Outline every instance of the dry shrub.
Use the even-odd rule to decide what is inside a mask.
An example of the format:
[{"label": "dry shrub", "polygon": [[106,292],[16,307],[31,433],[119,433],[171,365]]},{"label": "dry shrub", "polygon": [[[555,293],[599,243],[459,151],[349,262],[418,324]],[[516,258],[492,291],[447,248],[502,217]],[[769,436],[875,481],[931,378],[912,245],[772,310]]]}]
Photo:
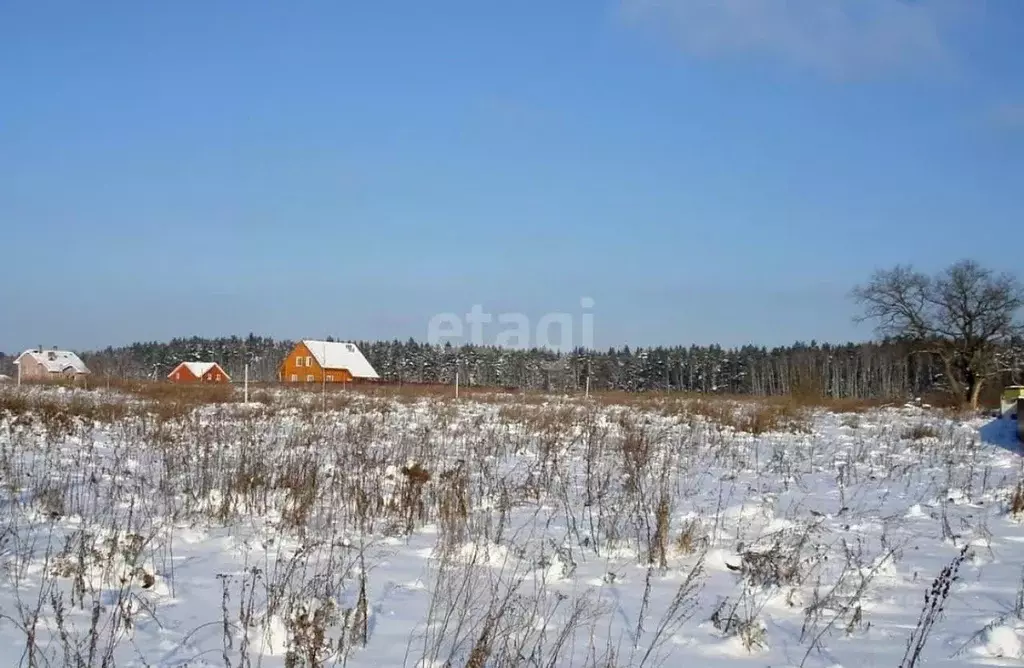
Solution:
[{"label": "dry shrub", "polygon": [[736,406],[734,402],[722,399],[698,399],[687,404],[686,408],[691,415],[699,416],[704,418],[708,421],[725,426],[737,427]]},{"label": "dry shrub", "polygon": [[780,403],[772,403],[757,406],[740,425],[740,431],[748,432],[754,435],[758,435],[770,432],[779,432],[806,433],[810,432],[809,416],[806,410],[796,405]]},{"label": "dry shrub", "polygon": [[935,409],[936,413],[943,418],[953,421],[960,422],[972,419],[979,417],[979,410],[973,408],[968,404],[962,404],[957,406],[949,408],[941,408]]},{"label": "dry shrub", "polygon": [[61,486],[52,484],[48,484],[35,491],[33,501],[39,508],[42,513],[52,518],[60,518],[66,514],[65,505],[65,489]]},{"label": "dry shrub", "polygon": [[1023,512],[1024,514],[1024,480],[1021,480],[1016,486],[1010,500],[1009,509],[1010,514],[1016,517],[1020,517]]},{"label": "dry shrub", "polygon": [[802,583],[815,562],[816,557],[812,553],[812,537],[822,531],[819,524],[810,524],[803,527],[795,527],[782,530],[766,536],[756,544],[741,551],[742,562],[740,570],[745,580],[755,587],[777,587]]},{"label": "dry shrub", "polygon": [[294,528],[300,536],[305,534],[320,494],[322,472],[314,459],[303,459],[295,462],[289,462],[282,476],[277,482],[278,487],[285,491],[284,507],[281,512],[281,519],[284,526]]},{"label": "dry shrub", "polygon": [[411,465],[403,466],[401,472],[407,481],[401,496],[402,510],[406,518],[406,533],[411,534],[415,527],[415,522],[418,517],[422,522],[426,517],[426,510],[422,498],[424,486],[431,480],[431,474],[417,462]]},{"label": "dry shrub", "polygon": [[28,396],[23,393],[15,391],[5,391],[0,393],[0,415],[7,414],[13,417],[19,416],[28,412],[30,408],[30,402]]},{"label": "dry shrub", "polygon": [[36,424],[42,427],[48,438],[52,440],[62,438],[70,435],[83,426],[89,426],[95,422],[112,423],[125,417],[131,413],[131,406],[118,397],[107,398],[90,394],[76,393],[70,396],[45,393],[15,391],[0,393],[0,416],[7,416],[21,425]]},{"label": "dry shrub", "polygon": [[834,413],[847,414],[859,414],[887,406],[898,405],[904,402],[896,399],[868,398],[828,398],[814,404],[804,404],[808,406],[817,406]]},{"label": "dry shrub", "polygon": [[[454,399],[455,388],[453,384],[404,382],[400,384],[392,383],[376,383],[354,384],[347,388],[365,396],[403,403],[417,403],[424,400],[447,400]],[[485,387],[460,385],[458,397],[482,403],[505,403],[511,401],[534,404],[544,403],[550,395],[540,391],[524,390],[515,388]]]},{"label": "dry shrub", "polygon": [[628,407],[640,410],[656,411],[660,410],[671,411],[668,407],[674,405],[678,408],[678,404],[708,397],[700,393],[679,391],[647,390],[636,392],[629,392],[621,390],[603,390],[591,393],[591,398],[601,406],[610,407]]},{"label": "dry shrub", "polygon": [[228,383],[190,384],[177,384],[165,382],[150,382],[138,384],[132,392],[145,401],[147,411],[155,415],[160,421],[176,421],[191,415],[196,408],[208,405],[228,403],[236,401],[235,388]]},{"label": "dry shrub", "polygon": [[654,391],[631,394],[627,393],[607,393],[598,396],[602,404],[612,406],[628,406],[680,417],[702,416],[712,422],[733,427],[736,408],[753,403],[783,405],[811,410],[819,409],[837,413],[864,413],[881,407],[904,404],[905,400],[893,398],[880,398],[828,397],[815,392],[797,391],[791,394],[763,396],[759,395],[715,394],[705,394],[689,392],[669,392]]},{"label": "dry shrub", "polygon": [[721,632],[725,637],[738,637],[746,651],[753,652],[762,649],[766,646],[767,630],[764,624],[758,617],[758,605],[752,599],[748,590],[744,589],[740,595],[734,598],[729,596],[721,600],[713,612],[709,620],[715,628]]},{"label": "dry shrub", "polygon": [[172,402],[190,404],[195,406],[219,403],[228,403],[235,400],[235,388],[229,383],[204,383],[180,384],[160,382],[140,383],[133,392],[141,398],[159,402]]},{"label": "dry shrub", "polygon": [[663,570],[668,568],[667,559],[670,528],[670,513],[671,509],[668,492],[662,491],[656,511],[655,531],[650,543],[648,558],[650,564],[657,564]]},{"label": "dry shrub", "polygon": [[568,436],[571,428],[578,422],[576,408],[572,405],[559,405],[534,411],[531,417],[526,424],[528,430],[539,435],[544,439],[550,440]]},{"label": "dry shrub", "polygon": [[132,406],[118,397],[106,398],[80,394],[75,394],[64,405],[64,410],[68,415],[76,417],[87,422],[112,423],[125,418],[132,413]]},{"label": "dry shrub", "polygon": [[438,497],[438,514],[442,547],[447,550],[462,544],[467,540],[469,513],[471,506],[469,488],[469,476],[463,465],[459,464],[455,468],[442,472],[439,477],[440,490]]},{"label": "dry shrub", "polygon": [[526,404],[516,402],[505,404],[499,407],[497,414],[499,421],[504,423],[524,425],[528,422],[533,411],[532,407]]},{"label": "dry shrub", "polygon": [[901,437],[905,440],[922,440],[928,438],[936,438],[940,435],[938,431],[934,426],[921,423],[904,431]]},{"label": "dry shrub", "polygon": [[36,414],[48,437],[52,440],[58,440],[71,435],[75,430],[78,423],[75,416],[68,412],[66,406],[56,402],[40,403],[36,408]]},{"label": "dry shrub", "polygon": [[344,411],[353,408],[358,402],[362,395],[351,392],[335,390],[337,391],[328,391],[325,396],[325,402],[327,410],[340,411]]},{"label": "dry shrub", "polygon": [[796,433],[808,433],[810,429],[811,410],[807,405],[788,396],[783,397],[753,398],[702,398],[683,401],[670,401],[662,404],[662,412],[679,416],[692,421],[696,418],[741,432],[757,435],[775,431],[782,431]]},{"label": "dry shrub", "polygon": [[298,604],[286,619],[286,623],[292,644],[286,654],[284,661],[286,668],[313,667],[327,664],[326,659],[336,651],[327,632],[328,628],[339,621],[338,606],[334,600],[328,599],[323,601],[318,601],[319,605],[314,607],[307,604]]},{"label": "dry shrub", "polygon": [[935,623],[942,618],[942,614],[946,603],[951,593],[953,583],[959,580],[959,571],[962,565],[967,560],[970,544],[962,546],[960,551],[947,566],[945,566],[926,591],[924,604],[917,623],[907,643],[907,648],[899,668],[915,668],[918,664],[922,653]]},{"label": "dry shrub", "polygon": [[646,426],[638,423],[627,415],[622,415],[620,419],[620,427],[622,432],[621,449],[621,454],[626,474],[628,475],[627,488],[633,493],[638,493],[642,491],[639,486],[643,482],[645,472],[650,461],[653,446],[652,436]]},{"label": "dry shrub", "polygon": [[806,378],[796,380],[790,394],[776,399],[805,408],[818,408],[837,413],[861,413],[884,406],[903,403],[899,399],[883,398],[842,397],[829,396],[820,379],[810,379]]},{"label": "dry shrub", "polygon": [[698,519],[691,519],[683,524],[676,539],[675,544],[676,550],[680,553],[686,555],[696,553],[701,545],[707,542],[707,538],[704,532],[702,522]]},{"label": "dry shrub", "polygon": [[788,397],[793,401],[802,405],[819,405],[826,400],[828,396],[821,378],[798,377],[793,380]]},{"label": "dry shrub", "polygon": [[933,408],[942,409],[950,409],[959,410],[964,408],[966,403],[962,398],[949,392],[935,391],[923,394],[920,398],[922,403]]}]

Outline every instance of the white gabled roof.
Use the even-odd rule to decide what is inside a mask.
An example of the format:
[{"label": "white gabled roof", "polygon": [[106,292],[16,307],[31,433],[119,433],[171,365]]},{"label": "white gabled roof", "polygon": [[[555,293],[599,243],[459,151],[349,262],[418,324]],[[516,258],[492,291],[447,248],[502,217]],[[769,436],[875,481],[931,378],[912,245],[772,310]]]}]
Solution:
[{"label": "white gabled roof", "polygon": [[50,373],[61,373],[71,369],[74,373],[86,374],[91,372],[74,352],[59,350],[43,350],[31,349],[22,353],[14,363],[19,365],[21,359],[27,355],[31,357]]},{"label": "white gabled roof", "polygon": [[[196,378],[200,378],[214,367],[219,365],[214,362],[181,362],[175,369],[175,370],[183,366],[187,368]],[[225,377],[230,380],[227,373],[221,368],[221,370]],[[171,372],[173,375],[174,371]]]},{"label": "white gabled roof", "polygon": [[355,344],[348,342],[331,342],[315,340],[303,340],[302,342],[323,369],[345,369],[355,378],[376,379],[380,377]]}]

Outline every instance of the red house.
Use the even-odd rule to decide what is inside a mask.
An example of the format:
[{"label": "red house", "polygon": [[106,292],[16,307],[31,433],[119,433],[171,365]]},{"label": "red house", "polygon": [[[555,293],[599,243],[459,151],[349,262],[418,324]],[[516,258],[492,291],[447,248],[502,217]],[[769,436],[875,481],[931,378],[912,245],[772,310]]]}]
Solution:
[{"label": "red house", "polygon": [[279,381],[291,383],[347,383],[379,380],[379,376],[370,363],[353,343],[332,341],[301,340],[279,366]]},{"label": "red house", "polygon": [[230,378],[216,362],[182,362],[167,376],[171,382],[183,383],[188,382],[230,382]]}]

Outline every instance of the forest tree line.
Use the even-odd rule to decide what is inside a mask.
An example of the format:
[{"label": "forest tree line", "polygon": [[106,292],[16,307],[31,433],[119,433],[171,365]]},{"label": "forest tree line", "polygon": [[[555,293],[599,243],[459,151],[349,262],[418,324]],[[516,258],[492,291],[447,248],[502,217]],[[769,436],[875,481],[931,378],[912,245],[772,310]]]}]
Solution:
[{"label": "forest tree line", "polygon": [[[851,398],[909,398],[941,392],[977,407],[984,388],[990,398],[1003,384],[1020,383],[1024,357],[1024,326],[1016,316],[1024,307],[1024,286],[1014,274],[994,272],[967,258],[930,276],[907,265],[876,271],[865,284],[856,287],[851,295],[862,310],[858,319],[873,322],[881,341],[838,345],[798,342],[791,346],[771,348],[748,346],[727,349],[717,346],[614,348],[604,351],[578,349],[566,354],[539,348],[525,350],[473,345],[431,344],[409,341],[356,342],[385,382],[449,384],[457,377],[463,385],[517,389],[568,390],[672,391],[759,395],[803,394],[818,397]],[[278,368],[295,343],[251,335],[245,337],[175,339],[166,343],[141,343],[82,354],[96,378],[161,380],[182,361],[215,361],[238,380],[247,364],[252,381],[272,382],[278,379]],[[0,374],[13,370],[10,358],[0,353]]]},{"label": "forest tree line", "polygon": [[[591,390],[666,391],[761,395],[776,395],[802,392],[836,398],[913,398],[946,390],[941,359],[906,341],[888,341],[837,345],[813,342],[773,348],[750,346],[727,348],[716,346],[612,348],[605,351],[583,350],[561,353],[545,349],[508,349],[495,347],[438,345],[409,341],[356,342],[385,382],[452,384],[458,367],[461,385],[563,391],[583,390],[589,377]],[[149,342],[83,353],[82,357],[93,373],[94,383],[107,379],[163,379],[182,361],[218,361],[235,381],[241,381],[246,358],[250,360],[249,378],[255,382],[277,382],[277,369],[295,342],[252,335],[247,337],[179,338],[166,342]],[[1024,346],[1012,345],[1004,353],[1006,372],[991,387],[1020,381]],[[0,373],[13,373],[12,357],[0,355]]]}]

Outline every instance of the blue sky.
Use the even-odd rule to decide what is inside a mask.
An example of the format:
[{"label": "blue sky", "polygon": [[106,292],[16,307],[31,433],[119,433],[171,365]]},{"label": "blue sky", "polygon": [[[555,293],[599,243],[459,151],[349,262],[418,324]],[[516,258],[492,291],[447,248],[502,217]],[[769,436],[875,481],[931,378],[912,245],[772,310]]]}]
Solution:
[{"label": "blue sky", "polygon": [[853,326],[848,290],[878,268],[906,262],[931,271],[967,256],[997,270],[1017,270],[1021,246],[1009,235],[1024,210],[1024,3],[1014,0],[667,0],[471,2],[32,2],[0,0],[0,219],[2,227],[0,350],[11,352],[38,344],[84,349],[178,336],[258,333],[276,337],[425,338],[431,316],[480,306],[488,313],[581,313],[580,298],[591,297],[596,345],[765,344],[870,338],[870,328]]}]

